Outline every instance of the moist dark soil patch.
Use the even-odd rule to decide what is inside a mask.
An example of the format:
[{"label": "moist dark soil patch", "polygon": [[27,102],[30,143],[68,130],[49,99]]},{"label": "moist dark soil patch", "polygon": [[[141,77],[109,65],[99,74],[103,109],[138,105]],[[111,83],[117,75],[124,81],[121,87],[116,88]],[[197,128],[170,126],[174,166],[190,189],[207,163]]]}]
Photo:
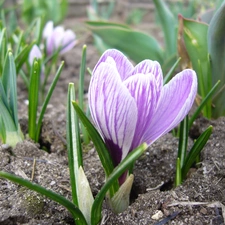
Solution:
[{"label": "moist dark soil patch", "polygon": [[[158,222],[168,217],[168,224],[189,225],[194,224],[198,225],[205,224],[220,225],[224,224],[225,184],[225,118],[210,121],[200,117],[194,124],[191,137],[196,137],[204,131],[210,124],[214,126],[213,132],[201,155],[201,162],[196,168],[192,168],[187,178],[181,186],[174,188],[175,164],[179,140],[170,133],[165,135],[150,146],[143,156],[136,162],[134,170],[135,179],[131,194],[131,204],[125,212],[115,215],[104,203],[102,224],[113,225],[117,224],[134,225],[161,224]],[[78,86],[78,76],[80,67],[81,53],[83,44],[87,44],[87,66],[92,69],[98,60],[100,55],[94,46],[89,32],[80,26],[80,22],[67,20],[67,26],[79,30],[78,35],[79,43],[73,50],[63,56],[65,67],[47,110],[43,123],[41,138],[41,146],[26,138],[22,143],[18,143],[14,150],[1,144],[0,155],[0,170],[12,173],[41,185],[71,199],[71,192],[66,145],[65,141],[66,135],[66,111],[67,89],[69,82],[73,82]],[[66,209],[58,204],[38,194],[4,179],[0,179],[0,224],[27,224],[31,225],[42,224],[74,224],[72,217]],[[104,182],[104,173],[97,154],[91,143],[84,151],[84,169],[95,197]],[[27,107],[26,103],[27,93],[23,83],[19,79],[18,84],[20,122],[23,131],[27,133]],[[87,93],[90,77],[87,73],[85,84],[85,93]],[[190,137],[189,145],[193,145],[193,141]],[[41,147],[50,152],[42,151]],[[175,217],[170,220],[170,216]]]}]

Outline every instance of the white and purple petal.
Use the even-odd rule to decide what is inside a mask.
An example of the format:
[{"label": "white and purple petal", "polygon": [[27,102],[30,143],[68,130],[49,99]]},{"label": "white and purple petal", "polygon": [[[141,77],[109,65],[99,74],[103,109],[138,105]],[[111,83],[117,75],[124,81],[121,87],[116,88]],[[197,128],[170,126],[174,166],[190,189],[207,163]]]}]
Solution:
[{"label": "white and purple petal", "polygon": [[138,73],[144,74],[148,74],[150,73],[154,75],[156,81],[157,87],[156,85],[157,91],[158,93],[162,89],[163,83],[163,75],[162,70],[160,64],[156,61],[148,60],[144,60],[135,66],[133,72],[132,70],[132,75],[134,75]]},{"label": "white and purple petal", "polygon": [[124,83],[128,89],[131,95],[135,100],[137,107],[138,110],[137,123],[135,130],[134,138],[132,143],[131,150],[132,150],[140,145],[143,141],[142,139],[145,132],[151,124],[151,120],[155,112],[157,104],[157,94],[156,92],[157,88],[157,84],[155,78],[152,74],[137,74],[128,78]]},{"label": "white and purple petal", "polygon": [[137,107],[134,99],[131,95],[129,91],[122,82],[120,75],[115,67],[108,63],[102,62],[98,66],[93,72],[90,84],[89,91],[89,104],[90,110],[93,120],[105,141],[109,149],[112,158],[115,165],[117,165],[128,153],[130,149],[132,142],[135,130],[137,119]]},{"label": "white and purple petal", "polygon": [[67,30],[64,32],[64,36],[62,42],[62,48],[60,52],[60,54],[64,54],[66,52],[70,50],[75,46],[76,42],[76,37],[75,33],[71,30],[69,30],[71,29]]},{"label": "white and purple petal", "polygon": [[29,61],[30,65],[32,65],[35,58],[37,59],[41,59],[42,58],[42,54],[38,46],[36,44],[34,45],[33,46],[29,54]]},{"label": "white and purple petal", "polygon": [[108,57],[110,57],[114,60],[118,73],[119,73],[122,80],[122,81],[125,80],[130,76],[132,72],[134,67],[124,54],[119,51],[115,49],[108,49],[110,50],[106,50],[99,60],[94,69],[93,72],[94,73],[95,71],[102,62],[106,62]]},{"label": "white and purple petal", "polygon": [[197,91],[197,79],[196,74],[193,70],[187,69],[178,74],[170,80],[170,82],[163,87],[157,108],[157,109],[152,120],[151,125],[146,131],[143,137],[143,141],[144,141],[150,144],[164,134],[168,132],[178,125],[184,118],[188,113],[191,108],[195,98]]}]

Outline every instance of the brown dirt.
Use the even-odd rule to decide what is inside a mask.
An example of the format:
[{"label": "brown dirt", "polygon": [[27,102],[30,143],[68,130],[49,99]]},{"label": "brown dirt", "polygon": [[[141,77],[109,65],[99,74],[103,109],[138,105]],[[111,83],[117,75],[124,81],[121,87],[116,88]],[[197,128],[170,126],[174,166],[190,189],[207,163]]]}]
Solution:
[{"label": "brown dirt", "polygon": [[[102,224],[112,225],[121,224],[129,225],[166,224],[158,222],[176,213],[174,219],[169,220],[167,224],[177,224],[198,225],[205,224],[220,225],[224,224],[223,212],[225,201],[225,165],[224,161],[225,155],[225,134],[224,130],[225,118],[209,121],[200,117],[195,123],[192,132],[201,133],[211,124],[214,128],[213,132],[201,155],[201,162],[198,168],[193,168],[188,177],[181,186],[174,188],[175,163],[178,145],[178,140],[169,133],[156,141],[136,163],[134,170],[135,179],[131,195],[131,203],[127,211],[115,216],[108,207],[104,204]],[[77,85],[81,55],[82,45],[87,43],[87,66],[92,69],[99,58],[99,54],[93,45],[90,34],[81,24],[81,20],[68,20],[66,24],[76,30],[78,34],[79,44],[70,52],[62,57],[65,61],[65,67],[47,110],[44,120],[42,130],[41,147],[28,139],[19,144],[13,149],[8,148],[4,145],[0,145],[0,169],[17,175],[30,180],[34,171],[33,181],[66,197],[71,199],[67,154],[65,141],[66,129],[66,104],[68,83],[73,82]],[[65,208],[52,201],[24,188],[4,179],[0,179],[0,224],[4,225],[17,224],[73,224],[73,219]],[[104,174],[95,150],[91,146],[91,150],[84,152],[84,169],[95,196],[104,182]],[[19,81],[19,111],[21,126],[25,133],[27,129],[27,107],[25,103],[27,93],[21,81]],[[86,88],[90,78],[87,73],[86,80]],[[40,149],[45,148],[52,153],[50,154]],[[190,147],[194,141],[190,138],[189,142]],[[156,219],[152,219],[157,214],[161,215]]]}]

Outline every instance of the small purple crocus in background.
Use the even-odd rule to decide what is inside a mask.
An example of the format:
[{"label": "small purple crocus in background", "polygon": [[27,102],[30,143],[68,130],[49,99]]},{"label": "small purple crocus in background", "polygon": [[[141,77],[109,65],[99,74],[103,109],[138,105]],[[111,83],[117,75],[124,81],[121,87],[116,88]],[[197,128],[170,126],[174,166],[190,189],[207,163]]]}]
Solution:
[{"label": "small purple crocus in background", "polygon": [[47,54],[50,55],[52,54],[59,49],[60,49],[60,54],[64,54],[66,52],[70,50],[75,46],[76,42],[76,37],[75,33],[71,30],[70,29],[66,30],[61,26],[57,26],[54,28],[53,20],[46,23],[46,24],[43,31],[43,37],[46,41],[46,44]]},{"label": "small purple crocus in background", "polygon": [[[160,64],[156,61],[144,60],[134,67],[128,59],[118,50],[112,49],[106,51],[101,57],[93,71],[89,89],[89,105],[92,118],[96,126],[103,138],[108,148],[115,167],[126,157],[128,153],[144,142],[149,145],[163,135],[167,133],[178,125],[188,113],[192,106],[197,92],[197,79],[196,74],[193,70],[189,69],[184,70],[171,79],[170,82],[163,86],[163,76]],[[122,179],[119,183],[121,184],[125,181]]]},{"label": "small purple crocus in background", "polygon": [[29,54],[29,60],[28,58],[30,65],[32,65],[35,58],[37,59],[41,59],[42,58],[42,54],[38,46],[36,44],[34,45],[33,46]]}]

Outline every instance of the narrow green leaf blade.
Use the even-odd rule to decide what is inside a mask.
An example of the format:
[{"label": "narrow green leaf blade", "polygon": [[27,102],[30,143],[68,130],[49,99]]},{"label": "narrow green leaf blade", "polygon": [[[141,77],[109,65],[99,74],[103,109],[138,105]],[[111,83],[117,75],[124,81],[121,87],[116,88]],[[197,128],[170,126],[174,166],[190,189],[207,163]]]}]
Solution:
[{"label": "narrow green leaf blade", "polygon": [[[85,44],[83,47],[82,53],[82,57],[80,69],[79,84],[79,104],[80,108],[84,111],[84,81],[86,69],[86,50],[87,46]],[[89,138],[86,130],[83,125],[82,123],[81,125],[81,129],[83,136],[84,143],[87,144],[89,143]]]},{"label": "narrow green leaf blade", "polygon": [[188,114],[180,124],[180,127],[179,132],[180,130],[179,138],[178,155],[177,159],[178,157],[180,162],[180,167],[182,168],[184,164],[186,156],[187,147],[188,139]]},{"label": "narrow green leaf blade", "polygon": [[213,87],[210,91],[202,101],[201,103],[196,110],[192,116],[189,120],[189,129],[190,129],[193,123],[198,116],[205,105],[210,100],[217,90],[219,86],[220,80],[213,86]]},{"label": "narrow green leaf blade", "polygon": [[35,41],[33,42],[29,45],[24,46],[23,48],[18,54],[15,59],[16,69],[17,72],[19,72],[21,68],[27,59],[31,49],[33,46],[35,42]]},{"label": "narrow green leaf blade", "polygon": [[177,158],[176,163],[176,170],[175,185],[176,187],[180,185],[182,182],[182,175],[180,162],[180,158]]},{"label": "narrow green leaf blade", "polygon": [[64,62],[61,62],[61,64],[58,69],[54,78],[51,84],[47,94],[44,100],[43,105],[42,105],[40,114],[38,119],[37,126],[36,135],[36,139],[35,137],[36,142],[38,142],[40,134],[42,122],[47,106],[50,100],[56,85],[61,74],[64,64]]},{"label": "narrow green leaf blade", "polygon": [[91,218],[92,224],[98,224],[101,218],[102,203],[106,194],[111,186],[115,183],[115,182],[125,171],[129,169],[132,164],[142,155],[147,148],[147,144],[145,143],[143,143],[135,149],[129,153],[119,165],[115,168],[111,174],[107,179],[106,182],[97,195],[95,199],[92,207],[92,211]]},{"label": "narrow green leaf blade", "polygon": [[70,174],[70,178],[72,191],[72,195],[73,203],[77,205],[78,205],[78,196],[79,194],[77,188],[77,184],[76,179],[78,179],[78,170],[79,168],[82,164],[82,154],[80,138],[80,134],[79,130],[78,119],[75,111],[71,102],[75,100],[75,93],[74,84],[70,83],[68,87],[67,108],[67,145],[69,164]]},{"label": "narrow green leaf blade", "polygon": [[212,132],[213,127],[211,126],[209,126],[200,136],[196,141],[190,151],[187,157],[186,158],[184,165],[182,169],[182,175],[183,179],[185,178],[189,170],[194,162],[195,162],[196,158],[200,153],[203,148],[207,142]]},{"label": "narrow green leaf blade", "polygon": [[[105,144],[97,130],[95,128],[83,112],[80,108],[77,103],[73,101],[72,103],[77,114],[79,118],[88,131],[89,135],[93,142],[100,159],[102,165],[104,169],[107,178],[110,175],[114,169],[114,166],[108,150]],[[110,190],[112,196],[118,189],[119,187],[118,181],[116,182],[114,182],[114,184]]]},{"label": "narrow green leaf blade", "polygon": [[72,215],[76,224],[79,225],[87,225],[87,223],[83,215],[79,209],[71,202],[67,199],[60,195],[50,190],[48,190],[41,186],[24,179],[11,174],[6,172],[0,171],[0,177],[7,179],[25,187],[29,188],[29,189],[41,194],[65,207]]},{"label": "narrow green leaf blade", "polygon": [[36,139],[36,133],[37,113],[39,98],[39,91],[40,73],[40,62],[35,59],[32,66],[30,78],[30,83],[28,99],[29,100],[28,111],[28,129],[29,137],[35,141]]}]

